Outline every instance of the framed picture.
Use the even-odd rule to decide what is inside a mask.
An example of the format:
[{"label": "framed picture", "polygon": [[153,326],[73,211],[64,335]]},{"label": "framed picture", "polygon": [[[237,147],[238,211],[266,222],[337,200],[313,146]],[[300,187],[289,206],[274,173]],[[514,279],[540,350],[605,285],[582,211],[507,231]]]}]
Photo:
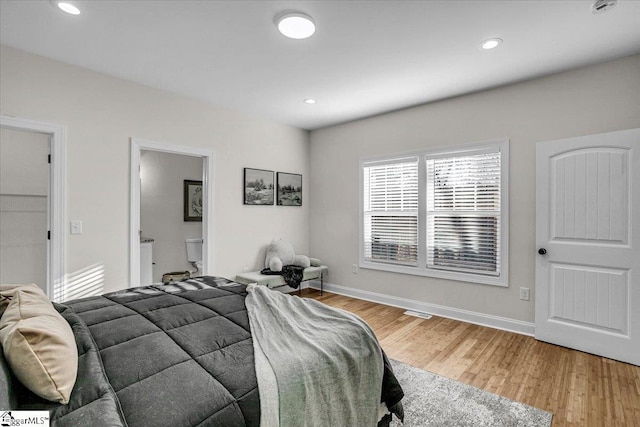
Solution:
[{"label": "framed picture", "polygon": [[244,205],[274,205],[274,172],[272,171],[258,169],[244,168]]},{"label": "framed picture", "polygon": [[277,205],[282,206],[302,206],[302,175],[289,173],[277,172]]},{"label": "framed picture", "polygon": [[184,221],[194,221],[201,222],[202,220],[203,207],[202,196],[202,181],[184,180],[183,194],[184,206]]}]

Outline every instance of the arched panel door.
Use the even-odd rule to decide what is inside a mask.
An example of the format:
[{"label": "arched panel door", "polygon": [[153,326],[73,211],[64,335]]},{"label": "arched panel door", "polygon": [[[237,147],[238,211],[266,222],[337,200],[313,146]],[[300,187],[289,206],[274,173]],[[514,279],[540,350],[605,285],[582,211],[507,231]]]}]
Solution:
[{"label": "arched panel door", "polygon": [[640,364],[640,128],[624,131],[539,143],[537,147],[536,242],[536,339],[635,364]]}]

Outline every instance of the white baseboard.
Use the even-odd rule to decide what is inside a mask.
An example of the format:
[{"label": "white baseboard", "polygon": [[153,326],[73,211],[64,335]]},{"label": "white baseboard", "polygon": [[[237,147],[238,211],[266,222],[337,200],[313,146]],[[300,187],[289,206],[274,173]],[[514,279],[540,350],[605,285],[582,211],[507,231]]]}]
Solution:
[{"label": "white baseboard", "polygon": [[[439,305],[427,303],[389,295],[356,289],[325,282],[322,288],[326,291],[354,298],[378,303],[410,310],[414,310],[461,321],[530,336],[534,336],[535,330],[535,324],[527,322],[465,310]],[[319,290],[321,281],[315,280],[302,283],[304,289],[308,287]]]}]

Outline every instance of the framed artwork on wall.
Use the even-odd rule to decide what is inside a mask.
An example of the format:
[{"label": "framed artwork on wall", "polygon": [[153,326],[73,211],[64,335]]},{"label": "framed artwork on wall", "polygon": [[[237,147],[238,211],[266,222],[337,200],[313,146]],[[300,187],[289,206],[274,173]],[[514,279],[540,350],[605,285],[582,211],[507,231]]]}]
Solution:
[{"label": "framed artwork on wall", "polygon": [[267,170],[244,168],[244,205],[274,205],[274,172]]},{"label": "framed artwork on wall", "polygon": [[302,174],[295,174],[279,172],[277,174],[277,205],[282,206],[302,206]]},{"label": "framed artwork on wall", "polygon": [[184,214],[184,221],[202,222],[203,205],[202,200],[202,181],[184,180],[183,194]]}]

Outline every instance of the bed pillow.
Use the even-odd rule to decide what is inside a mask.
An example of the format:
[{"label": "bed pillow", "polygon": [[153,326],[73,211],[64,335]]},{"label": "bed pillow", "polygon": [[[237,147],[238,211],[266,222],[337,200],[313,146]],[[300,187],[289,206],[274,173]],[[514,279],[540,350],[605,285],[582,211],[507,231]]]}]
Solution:
[{"label": "bed pillow", "polygon": [[6,305],[0,321],[0,341],[6,359],[16,377],[35,394],[45,399],[64,404],[68,403],[70,395],[76,380],[78,364],[78,353],[73,333],[68,323],[55,309],[47,297],[36,284],[29,285],[0,285],[0,297]]}]

